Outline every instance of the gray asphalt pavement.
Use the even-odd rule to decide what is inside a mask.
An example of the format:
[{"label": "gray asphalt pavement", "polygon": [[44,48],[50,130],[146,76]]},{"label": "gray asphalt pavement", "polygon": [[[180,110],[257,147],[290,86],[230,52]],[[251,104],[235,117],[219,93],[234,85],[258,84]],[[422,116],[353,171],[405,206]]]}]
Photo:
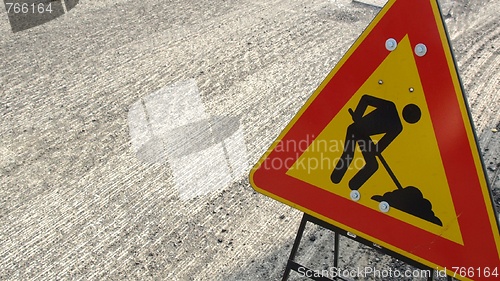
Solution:
[{"label": "gray asphalt pavement", "polygon": [[[69,12],[49,22],[27,30],[12,33],[6,12],[0,16],[0,280],[278,280],[282,274],[301,216],[300,212],[253,191],[247,179],[247,173],[380,9],[348,0],[194,1],[128,0],[82,1]],[[495,1],[442,0],[442,6],[498,210],[500,205],[500,36],[500,8]],[[328,265],[333,239],[328,232],[313,227],[307,231],[299,259],[320,266]],[[356,243],[345,240],[341,262],[348,265],[404,266]]]}]

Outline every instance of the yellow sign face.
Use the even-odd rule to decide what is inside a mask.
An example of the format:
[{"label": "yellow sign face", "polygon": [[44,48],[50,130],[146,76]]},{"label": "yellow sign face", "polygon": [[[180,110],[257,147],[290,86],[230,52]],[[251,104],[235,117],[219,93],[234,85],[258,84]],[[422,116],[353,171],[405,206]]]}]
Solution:
[{"label": "yellow sign face", "polygon": [[[351,201],[349,182],[367,164],[361,149],[369,144],[358,141],[350,164],[340,182],[333,183],[330,175],[337,165],[344,165],[342,155],[345,149],[353,140],[346,134],[350,125],[354,123],[349,109],[355,110],[365,95],[393,102],[400,113],[409,104],[417,105],[422,113],[419,121],[413,124],[402,121],[402,130],[381,153],[392,171],[403,187],[410,186],[418,188],[422,194],[432,205],[432,210],[441,223],[432,222],[396,208],[391,209],[388,215],[450,240],[459,244],[463,244],[461,233],[436,138],[409,39],[407,35],[379,66],[376,70],[359,89],[287,172],[288,175],[343,197]],[[398,188],[377,156],[378,169],[357,189],[361,195],[358,203],[379,212],[379,202],[371,198],[393,191]],[[366,116],[376,110],[373,106],[368,106],[362,116]],[[375,144],[385,135],[381,134],[371,138]]]}]

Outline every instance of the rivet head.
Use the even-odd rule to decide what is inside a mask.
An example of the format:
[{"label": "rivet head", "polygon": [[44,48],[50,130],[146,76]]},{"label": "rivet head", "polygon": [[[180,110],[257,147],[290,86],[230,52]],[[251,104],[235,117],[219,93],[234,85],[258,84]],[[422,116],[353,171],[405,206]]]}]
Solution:
[{"label": "rivet head", "polygon": [[355,190],[352,190],[350,193],[350,198],[354,201],[359,201],[360,199],[360,195],[359,191]]},{"label": "rivet head", "polygon": [[414,88],[412,87],[410,87],[409,90],[409,92],[413,93],[414,92]]},{"label": "rivet head", "polygon": [[378,83],[380,85],[384,84],[383,83],[383,80],[379,80]]},{"label": "rivet head", "polygon": [[416,55],[420,57],[423,57],[427,52],[427,48],[425,44],[420,43],[416,45],[414,50]]},{"label": "rivet head", "polygon": [[392,51],[396,49],[397,45],[397,41],[393,38],[390,38],[386,40],[385,45],[385,46],[388,51]]},{"label": "rivet head", "polygon": [[390,207],[389,203],[388,203],[385,201],[381,201],[379,204],[379,208],[381,212],[387,213],[389,211]]}]

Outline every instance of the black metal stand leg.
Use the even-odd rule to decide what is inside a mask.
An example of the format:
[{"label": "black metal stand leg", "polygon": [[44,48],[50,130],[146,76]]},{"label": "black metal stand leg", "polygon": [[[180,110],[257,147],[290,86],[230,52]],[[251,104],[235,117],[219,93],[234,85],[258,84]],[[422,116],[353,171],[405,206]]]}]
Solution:
[{"label": "black metal stand leg", "polygon": [[[334,239],[334,267],[338,269],[339,263],[339,258],[340,252],[339,245],[340,235],[370,247],[374,248],[381,253],[385,254],[418,268],[428,270],[430,271],[430,276],[426,279],[430,281],[434,280],[435,269],[429,267],[403,256],[402,255],[376,245],[372,242],[363,238],[351,235],[346,231],[310,215],[304,213],[286,266],[283,276],[282,281],[287,281],[292,270],[300,273],[302,271],[306,272],[309,278],[316,281],[334,281],[326,276],[319,274],[319,276],[314,274],[315,271],[294,261],[295,256],[298,250],[306,225],[308,221],[322,227],[330,230],[335,233]],[[350,280],[338,276],[333,279],[336,280],[341,280],[345,281]],[[451,276],[447,276],[447,281],[451,281],[455,280]]]},{"label": "black metal stand leg", "polygon": [[447,281],[451,281],[454,279],[450,276],[447,276]]},{"label": "black metal stand leg", "polygon": [[338,232],[336,230],[334,238],[334,267],[337,268],[338,268],[339,249],[339,238],[340,236]]},{"label": "black metal stand leg", "polygon": [[306,214],[304,213],[293,245],[283,276],[282,281],[284,281],[288,280],[289,274],[290,274],[292,261],[294,260],[296,253],[299,247],[302,236],[306,225],[308,220]]}]

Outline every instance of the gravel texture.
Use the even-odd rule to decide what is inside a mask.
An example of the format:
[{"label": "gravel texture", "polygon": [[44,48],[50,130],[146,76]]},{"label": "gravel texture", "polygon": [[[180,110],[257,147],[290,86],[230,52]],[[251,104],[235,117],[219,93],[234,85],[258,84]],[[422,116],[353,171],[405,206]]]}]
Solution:
[{"label": "gravel texture", "polygon": [[[280,280],[301,216],[300,212],[253,191],[245,175],[380,9],[348,0],[273,0],[267,1],[205,0],[159,1],[103,0],[82,1],[69,12],[47,23],[16,33],[11,32],[6,12],[0,18],[0,280]],[[194,80],[206,115],[238,117],[242,136],[238,139],[246,148],[244,175],[233,176],[229,183],[201,195],[189,198],[181,197],[174,181],[173,161],[142,162],[133,147],[128,114],[133,104],[165,87]],[[441,0],[464,88],[466,92],[497,209],[500,205],[500,52],[500,6],[493,0]],[[297,259],[318,269],[332,265],[333,233],[312,225],[307,228]],[[376,266],[380,268],[407,268],[404,264],[343,237],[341,263],[345,266]],[[193,160],[210,170],[213,158],[206,155]],[[289,280],[304,280],[295,274]]]}]

